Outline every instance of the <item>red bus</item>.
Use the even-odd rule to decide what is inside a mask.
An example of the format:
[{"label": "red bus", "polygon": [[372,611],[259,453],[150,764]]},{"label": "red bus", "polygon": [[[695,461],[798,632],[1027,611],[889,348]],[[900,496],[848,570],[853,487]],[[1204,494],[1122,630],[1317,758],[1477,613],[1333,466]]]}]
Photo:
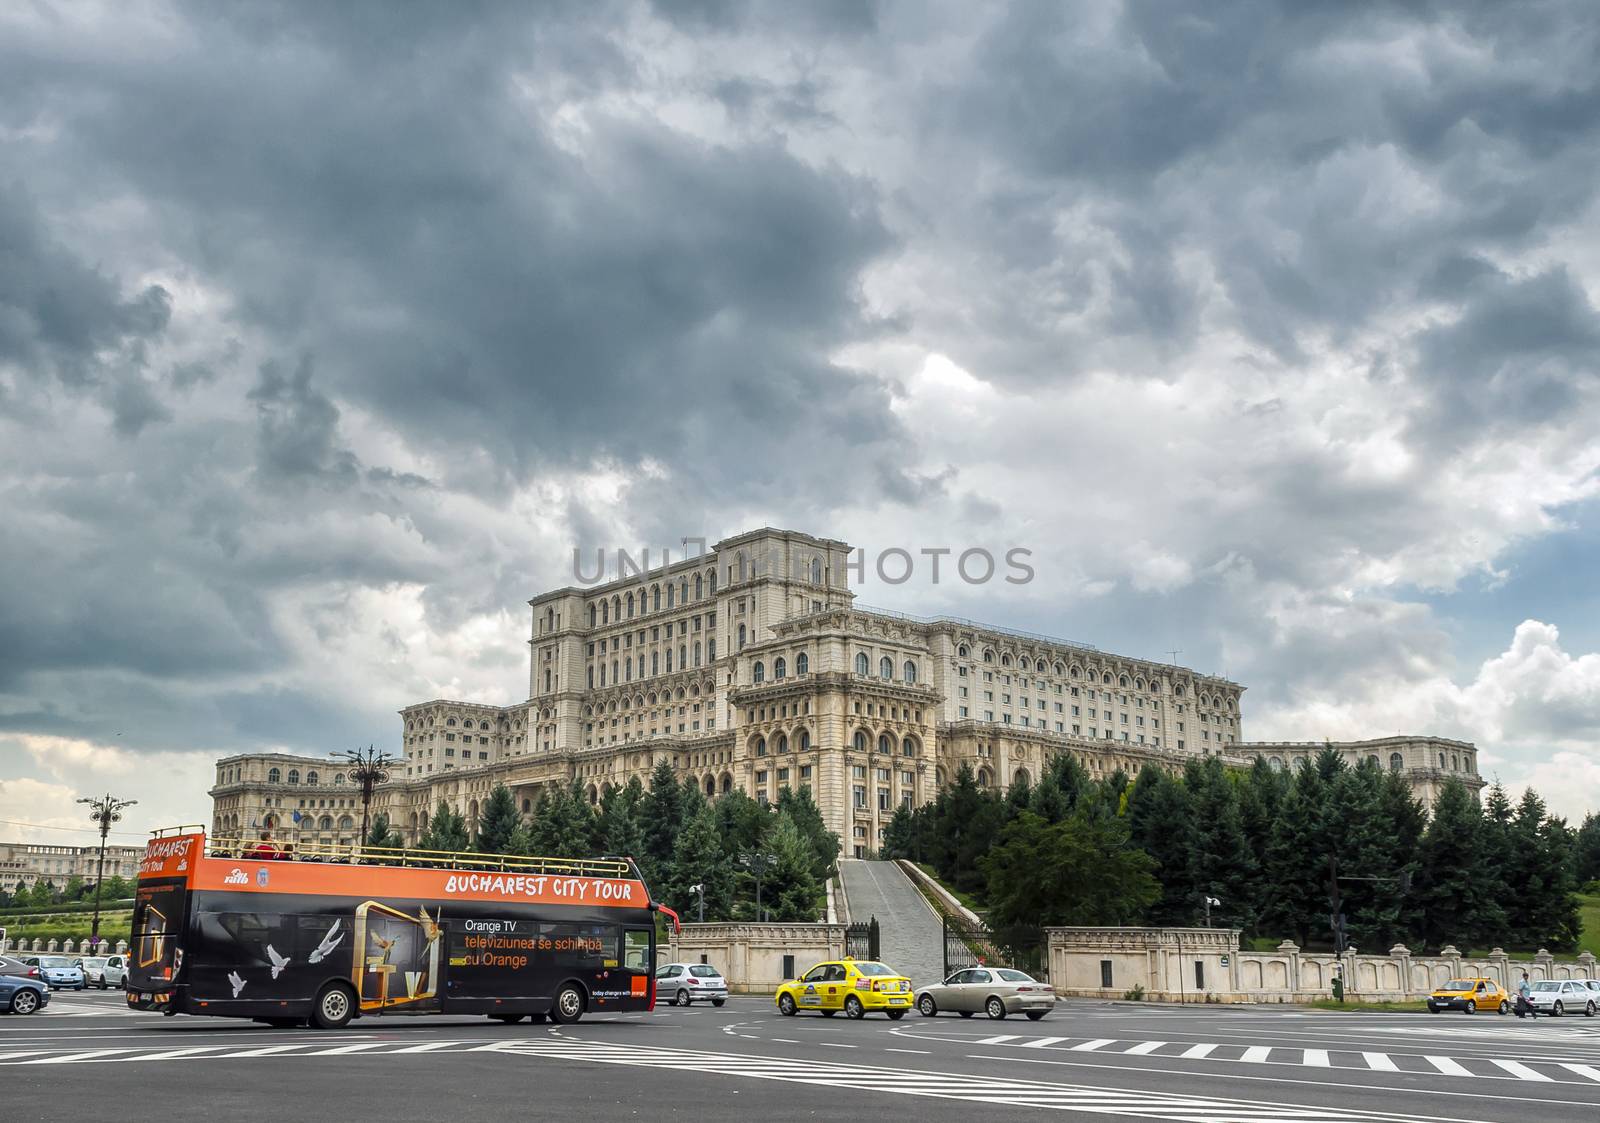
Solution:
[{"label": "red bus", "polygon": [[526,1017],[572,1024],[590,1010],[636,1011],[653,1009],[656,913],[677,916],[653,900],[631,859],[579,860],[365,848],[339,853],[300,852],[292,859],[253,856],[233,842],[208,841],[199,827],[156,832],[147,847],[137,883],[127,987],[127,1005],[140,1010],[253,1019],[270,1025],[338,1028],[363,1015],[474,1013],[512,1023]]}]

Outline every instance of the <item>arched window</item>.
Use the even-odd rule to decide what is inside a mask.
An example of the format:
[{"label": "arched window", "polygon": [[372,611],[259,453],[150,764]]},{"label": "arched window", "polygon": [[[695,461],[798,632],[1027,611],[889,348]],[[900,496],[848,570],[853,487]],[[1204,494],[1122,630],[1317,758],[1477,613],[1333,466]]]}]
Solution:
[{"label": "arched window", "polygon": [[855,672],[857,675],[866,676],[870,673],[870,664],[868,656],[863,652],[857,654],[855,661]]},{"label": "arched window", "polygon": [[673,653],[670,647],[666,651],[666,672],[670,674],[673,670]]},{"label": "arched window", "polygon": [[1024,768],[1019,768],[1014,772],[1013,783],[1014,787],[1027,788],[1030,783],[1030,777],[1028,771]]},{"label": "arched window", "polygon": [[877,750],[879,754],[886,755],[891,755],[893,750],[893,743],[887,734],[880,734],[877,743]]},{"label": "arched window", "polygon": [[687,669],[688,665],[688,648],[686,644],[681,644],[679,648],[679,666],[680,670]]},{"label": "arched window", "polygon": [[1446,767],[1446,757],[1445,753],[1441,751],[1438,755],[1438,763],[1441,770]]},{"label": "arched window", "polygon": [[1031,664],[1029,658],[1024,656],[1019,659],[1018,669],[1025,672],[1031,670]]},{"label": "arched window", "polygon": [[320,818],[318,826],[320,830],[329,831],[333,830],[333,820],[331,816],[325,815]]},{"label": "arched window", "polygon": [[589,624],[591,628],[595,627],[597,623],[597,607],[591,603],[589,607]]},{"label": "arched window", "polygon": [[976,778],[977,785],[981,788],[986,788],[990,786],[990,774],[986,768],[981,768],[978,772]]},{"label": "arched window", "polygon": [[814,557],[811,562],[811,582],[814,584],[822,584],[822,565],[819,558]]},{"label": "arched window", "polygon": [[454,716],[446,719],[446,725],[450,727],[456,726],[457,722]]},{"label": "arched window", "polygon": [[994,659],[994,655],[993,651],[989,649],[985,649],[982,656],[982,661],[985,663],[993,663]]},{"label": "arched window", "polygon": [[1268,760],[1268,764],[1270,769],[1275,772],[1282,771],[1284,766],[1283,760],[1277,756],[1271,756]]},{"label": "arched window", "polygon": [[306,783],[311,786],[316,786],[319,782],[319,773],[315,770],[311,770],[307,772]]},{"label": "arched window", "polygon": [[811,741],[809,731],[802,729],[798,735],[798,751],[805,752],[811,748]]},{"label": "arched window", "polygon": [[345,774],[342,772],[336,772],[334,775],[334,781],[335,785],[342,785],[345,781]]},{"label": "arched window", "polygon": [[627,617],[631,619],[635,614],[635,606],[634,595],[631,591],[627,594],[626,601],[626,607]]},{"label": "arched window", "polygon": [[738,580],[742,582],[746,579],[748,566],[747,559],[745,554],[742,550],[737,553],[737,570]]},{"label": "arched window", "polygon": [[1008,667],[1012,665],[1012,660],[1010,654],[1002,654],[1001,661],[1001,665],[1004,667]]},{"label": "arched window", "polygon": [[775,752],[782,754],[787,753],[789,748],[787,735],[780,734],[775,741]]},{"label": "arched window", "polygon": [[773,671],[774,679],[782,679],[786,677],[787,671],[787,667],[786,660],[780,656],[774,659]]},{"label": "arched window", "polygon": [[903,666],[903,679],[908,684],[915,684],[917,680],[917,675],[915,663],[908,659]]},{"label": "arched window", "polygon": [[1375,767],[1381,767],[1379,758],[1376,754],[1372,754],[1367,757],[1367,762],[1371,764]]},{"label": "arched window", "polygon": [[340,817],[338,825],[340,830],[347,831],[354,827],[353,817],[346,815]]},{"label": "arched window", "polygon": [[281,782],[281,770],[275,767],[268,771],[268,783],[277,784]]},{"label": "arched window", "polygon": [[[697,573],[694,578],[694,597],[697,601],[703,598],[703,580],[700,574]],[[708,780],[708,786],[714,787],[714,784]]]},{"label": "arched window", "polygon": [[796,675],[803,675],[807,674],[809,670],[809,664],[808,655],[804,652],[800,652],[796,658]]},{"label": "arched window", "polygon": [[905,737],[902,742],[902,752],[904,756],[911,757],[916,755],[916,743],[911,737]]},{"label": "arched window", "polygon": [[693,646],[693,665],[698,668],[702,662],[702,645],[700,641],[696,641]]},{"label": "arched window", "polygon": [[969,648],[965,645],[960,645],[957,650],[958,657],[964,659],[969,657]]},{"label": "arched window", "polygon": [[867,748],[867,734],[863,730],[859,730],[854,734],[853,741],[853,748],[858,752],[865,752]]},{"label": "arched window", "polygon": [[287,782],[292,785],[298,785],[300,778],[300,774],[298,769],[290,769],[287,775]]},{"label": "arched window", "polygon": [[753,683],[762,683],[765,679],[765,671],[764,664],[759,660],[754,663],[752,671]]},{"label": "arched window", "polygon": [[1128,675],[1121,675],[1119,678],[1118,683],[1121,687],[1126,688],[1130,686],[1130,681]]},{"label": "arched window", "polygon": [[1402,772],[1404,764],[1402,753],[1395,752],[1390,755],[1389,760],[1389,768],[1391,772]]},{"label": "arched window", "polygon": [[882,679],[892,679],[893,675],[893,663],[891,658],[887,656],[883,656],[880,660],[879,665],[879,674]]},{"label": "arched window", "polygon": [[766,755],[767,749],[765,739],[761,737],[757,737],[754,743],[754,754],[759,757]]},{"label": "arched window", "polygon": [[745,646],[747,638],[746,625],[740,624],[738,628],[737,637],[739,649],[741,649]]}]

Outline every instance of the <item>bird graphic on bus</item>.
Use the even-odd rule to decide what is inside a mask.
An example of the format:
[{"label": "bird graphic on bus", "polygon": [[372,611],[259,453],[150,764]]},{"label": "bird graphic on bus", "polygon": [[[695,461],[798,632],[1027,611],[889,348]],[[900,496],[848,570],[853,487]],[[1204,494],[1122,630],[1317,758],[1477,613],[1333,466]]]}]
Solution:
[{"label": "bird graphic on bus", "polygon": [[424,937],[424,947],[433,944],[439,937],[441,930],[436,918],[430,918],[424,905],[419,911],[419,915]]},{"label": "bird graphic on bus", "polygon": [[336,919],[333,925],[325,935],[317,946],[308,956],[308,961],[313,964],[319,963],[335,949],[342,940],[342,934],[340,934],[341,921]]},{"label": "bird graphic on bus", "polygon": [[291,961],[290,957],[285,957],[276,952],[272,945],[268,943],[266,950],[271,962],[271,978],[276,979]]},{"label": "bird graphic on bus", "polygon": [[244,979],[240,977],[236,970],[227,976],[228,981],[232,987],[232,997],[238,998],[246,984]]}]

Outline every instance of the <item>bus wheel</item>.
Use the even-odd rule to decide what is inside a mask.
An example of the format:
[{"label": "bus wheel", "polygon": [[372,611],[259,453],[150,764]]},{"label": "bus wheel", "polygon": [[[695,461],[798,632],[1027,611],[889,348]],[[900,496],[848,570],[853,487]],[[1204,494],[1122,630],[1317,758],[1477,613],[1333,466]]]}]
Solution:
[{"label": "bus wheel", "polygon": [[354,1005],[352,993],[347,986],[337,983],[332,983],[325,987],[317,997],[311,1021],[314,1026],[323,1029],[339,1029],[348,1024],[354,1014]]},{"label": "bus wheel", "polygon": [[551,1013],[552,1020],[559,1024],[568,1025],[577,1023],[583,1015],[585,1003],[581,990],[574,984],[569,983],[562,986],[557,993]]}]

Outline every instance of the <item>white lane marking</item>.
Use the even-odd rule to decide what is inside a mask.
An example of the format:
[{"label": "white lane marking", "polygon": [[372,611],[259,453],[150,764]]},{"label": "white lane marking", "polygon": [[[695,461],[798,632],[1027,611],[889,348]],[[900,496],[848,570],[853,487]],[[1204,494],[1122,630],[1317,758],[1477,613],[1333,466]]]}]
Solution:
[{"label": "white lane marking", "polygon": [[22,1065],[66,1063],[78,1062],[129,1051],[118,1047],[117,1049],[105,1049],[76,1053],[71,1053],[59,1056],[18,1062]]},{"label": "white lane marking", "polygon": [[1423,1058],[1444,1075],[1469,1077],[1473,1075],[1470,1071],[1450,1057],[1428,1055]]},{"label": "white lane marking", "polygon": [[314,1050],[306,1055],[327,1056],[344,1055],[362,1052],[383,1047],[384,1042],[365,1042]]},{"label": "white lane marking", "polygon": [[1106,1045],[1115,1044],[1114,1039],[1096,1039],[1081,1043],[1070,1048],[1070,1051],[1092,1052],[1101,1049]]},{"label": "white lane marking", "polygon": [[1163,1046],[1168,1043],[1161,1041],[1146,1041],[1137,1044],[1129,1049],[1124,1051],[1126,1055],[1147,1055],[1152,1053]]},{"label": "white lane marking", "polygon": [[50,1052],[50,1050],[29,1050],[18,1052],[11,1052],[0,1054],[0,1062],[17,1060],[27,1057],[40,1055],[44,1053]]},{"label": "white lane marking", "polygon": [[1325,1050],[1309,1049],[1304,1051],[1304,1062],[1305,1066],[1326,1068],[1330,1067],[1330,1061],[1329,1052]]},{"label": "white lane marking", "polygon": [[229,1047],[221,1045],[211,1045],[209,1046],[195,1046],[162,1051],[151,1054],[138,1054],[117,1058],[124,1061],[135,1060],[163,1060],[174,1059],[217,1051]]},{"label": "white lane marking", "polygon": [[413,1054],[430,1052],[447,1048],[460,1044],[470,1044],[466,1041],[436,1041],[395,1049],[390,1051],[399,1054]]},{"label": "white lane marking", "polygon": [[1195,1059],[1205,1058],[1218,1047],[1216,1044],[1206,1043],[1192,1045],[1180,1055],[1182,1058]]},{"label": "white lane marking", "polygon": [[1044,1048],[1069,1039],[1064,1037],[1046,1036],[1021,1043],[1019,1047],[1026,1048]]},{"label": "white lane marking", "polygon": [[1239,1059],[1244,1062],[1255,1063],[1267,1063],[1272,1047],[1253,1046],[1246,1049]]},{"label": "white lane marking", "polygon": [[1512,1060],[1491,1059],[1491,1063],[1520,1079],[1532,1081],[1547,1082],[1552,1082],[1552,1078],[1519,1062]]},{"label": "white lane marking", "polygon": [[1363,1052],[1361,1055],[1370,1069],[1375,1071],[1398,1072],[1398,1067],[1387,1054],[1379,1052]]},{"label": "white lane marking", "polygon": [[771,1038],[773,1042],[781,1043],[796,1044],[800,1043],[797,1039]]},{"label": "white lane marking", "polygon": [[988,1037],[971,1042],[974,1046],[1003,1044],[1004,1043],[1017,1040],[1017,1035],[1002,1034]]},{"label": "white lane marking", "polygon": [[1562,1066],[1578,1075],[1600,1082],[1600,1070],[1584,1064],[1562,1062]]},{"label": "white lane marking", "polygon": [[858,1046],[854,1044],[850,1044],[829,1042],[820,1042],[817,1043],[827,1047],[846,1048],[851,1049],[858,1048]]},{"label": "white lane marking", "polygon": [[309,1042],[298,1042],[291,1044],[282,1044],[266,1046],[234,1052],[226,1055],[230,1058],[254,1057],[276,1055],[303,1048],[310,1044]]},{"label": "white lane marking", "polygon": [[926,1055],[931,1055],[931,1050],[912,1049],[888,1047],[884,1051],[907,1054]]}]

